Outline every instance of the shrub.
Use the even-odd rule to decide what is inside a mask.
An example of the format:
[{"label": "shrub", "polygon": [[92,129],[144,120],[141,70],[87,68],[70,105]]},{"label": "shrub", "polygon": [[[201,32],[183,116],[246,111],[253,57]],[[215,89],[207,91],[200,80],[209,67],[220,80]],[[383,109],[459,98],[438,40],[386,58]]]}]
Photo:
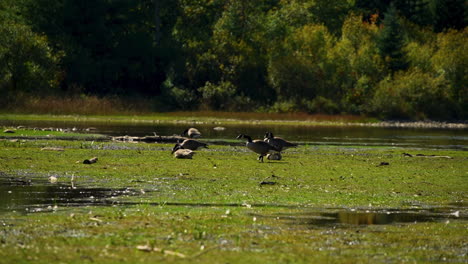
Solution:
[{"label": "shrub", "polygon": [[239,95],[236,87],[230,82],[226,81],[223,81],[216,85],[209,82],[206,82],[205,86],[199,88],[198,91],[201,93],[200,106],[203,110],[220,110],[237,111],[244,110],[242,111],[252,110],[254,106],[250,98],[243,95]]},{"label": "shrub", "polygon": [[412,69],[406,72],[399,72],[395,74],[393,78],[387,77],[379,83],[375,94],[372,101],[372,111],[381,117],[390,118],[413,118],[417,119],[434,118],[450,118],[452,110],[449,85],[444,76],[445,75],[434,76],[428,73],[424,73],[417,69]]},{"label": "shrub", "polygon": [[311,99],[318,95],[329,92],[326,86],[328,65],[327,53],[334,41],[324,26],[314,25],[306,25],[297,30],[287,37],[281,48],[283,50],[269,61],[268,74],[269,81],[279,97],[299,100],[303,98]]},{"label": "shrub", "polygon": [[312,101],[307,102],[307,107],[309,112],[316,113],[332,114],[336,114],[339,112],[339,108],[337,104],[333,101],[330,99],[320,96],[315,97]]}]

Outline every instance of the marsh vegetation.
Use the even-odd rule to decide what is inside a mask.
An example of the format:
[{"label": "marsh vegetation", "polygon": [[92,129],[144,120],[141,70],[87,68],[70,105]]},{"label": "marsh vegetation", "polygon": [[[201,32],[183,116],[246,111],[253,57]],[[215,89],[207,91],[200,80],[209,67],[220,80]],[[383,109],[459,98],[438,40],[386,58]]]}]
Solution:
[{"label": "marsh vegetation", "polygon": [[[154,262],[201,263],[214,262],[249,263],[270,262],[289,263],[332,262],[336,263],[365,262],[463,262],[466,258],[466,246],[468,207],[466,203],[466,171],[468,156],[464,150],[425,147],[335,145],[304,143],[295,148],[284,151],[282,160],[257,162],[257,155],[235,140],[209,145],[208,149],[197,150],[192,160],[178,160],[171,155],[173,144],[70,140],[55,138],[36,140],[32,134],[29,139],[12,140],[7,138],[0,140],[0,256],[3,261],[28,263],[63,262],[72,263]],[[92,157],[100,158],[93,164],[83,164],[83,160]],[[288,134],[274,133],[286,138]]]}]

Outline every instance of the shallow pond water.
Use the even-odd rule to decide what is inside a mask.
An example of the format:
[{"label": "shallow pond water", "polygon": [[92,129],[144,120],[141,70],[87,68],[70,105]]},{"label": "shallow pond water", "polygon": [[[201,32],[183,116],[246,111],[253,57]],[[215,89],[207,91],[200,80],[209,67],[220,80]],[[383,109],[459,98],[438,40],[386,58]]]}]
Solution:
[{"label": "shallow pond water", "polygon": [[[141,204],[141,202],[121,200],[125,197],[141,195],[141,191],[125,188],[115,188],[77,187],[72,184],[54,183],[42,180],[27,178],[16,178],[0,173],[0,213],[15,211],[23,213],[29,213],[53,211],[60,207],[105,206],[132,206]],[[281,223],[297,227],[310,228],[325,226],[379,225],[420,222],[446,221],[453,219],[467,221],[468,217],[468,206],[464,204],[457,204],[440,207],[434,207],[403,209],[392,208],[388,209],[372,209],[332,208],[300,208],[296,206],[265,204],[251,204],[250,208],[263,207],[280,208],[284,212],[271,214],[248,214],[257,218],[268,218],[277,220]],[[245,205],[239,204],[187,203],[164,203],[165,206],[194,207],[240,207]],[[154,206],[162,205],[156,202],[144,202],[145,205]],[[292,213],[285,211],[294,211]]]},{"label": "shallow pond water", "polygon": [[383,225],[403,223],[429,222],[440,221],[446,221],[452,219],[468,221],[468,207],[462,206],[429,207],[423,208],[399,209],[395,208],[387,209],[326,209],[320,208],[310,209],[306,209],[302,212],[287,214],[283,213],[270,215],[255,215],[258,217],[273,218],[290,225],[308,227],[338,225],[348,226],[351,225]]},{"label": "shallow pond water", "polygon": [[[142,123],[135,123],[121,124],[109,122],[82,122],[42,121],[0,121],[0,126],[19,126],[36,127],[75,128],[86,133],[97,133],[112,136],[142,136],[158,134],[164,136],[180,135],[184,129],[190,126],[198,128],[205,139],[233,139],[241,133],[249,135],[253,138],[263,138],[265,132],[270,131],[276,136],[282,137],[291,141],[319,145],[387,146],[415,147],[420,148],[461,149],[466,150],[468,145],[468,129],[417,128],[342,126],[311,126],[289,125],[273,125],[251,124],[222,125],[225,130],[214,130],[219,124],[198,124],[194,125],[173,123],[154,124]],[[90,126],[96,129],[91,131],[86,131]]]},{"label": "shallow pond water", "polygon": [[83,186],[75,186],[71,183],[53,183],[43,180],[27,178],[19,178],[6,175],[0,173],[0,213],[9,211],[30,212],[49,211],[53,210],[58,206],[74,207],[78,206],[97,205],[111,205],[115,202],[117,198],[124,196],[134,196],[140,192],[126,188],[107,188]]}]

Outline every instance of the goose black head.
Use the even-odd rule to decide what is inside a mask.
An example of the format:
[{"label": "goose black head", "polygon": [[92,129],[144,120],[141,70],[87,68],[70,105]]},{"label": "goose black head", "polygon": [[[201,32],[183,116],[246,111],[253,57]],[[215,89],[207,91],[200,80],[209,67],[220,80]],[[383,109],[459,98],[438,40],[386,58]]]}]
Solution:
[{"label": "goose black head", "polygon": [[172,150],[171,154],[172,154],[176,151],[183,148],[182,147],[178,142],[177,145],[176,143]]},{"label": "goose black head", "polygon": [[271,132],[266,132],[265,134],[265,138],[271,139],[272,137],[273,139],[273,133]]},{"label": "goose black head", "polygon": [[248,142],[252,142],[252,138],[249,136],[244,134],[240,134],[236,139],[242,139],[243,138],[247,139]]}]

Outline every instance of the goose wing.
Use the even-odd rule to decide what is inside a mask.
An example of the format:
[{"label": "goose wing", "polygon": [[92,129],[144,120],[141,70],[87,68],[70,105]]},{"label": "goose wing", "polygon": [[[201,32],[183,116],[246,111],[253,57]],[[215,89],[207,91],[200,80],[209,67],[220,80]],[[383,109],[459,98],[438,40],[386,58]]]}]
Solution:
[{"label": "goose wing", "polygon": [[181,146],[185,149],[195,150],[202,147],[207,148],[207,144],[201,142],[196,140],[190,139],[185,139],[181,144]]},{"label": "goose wing", "polygon": [[248,148],[253,151],[259,154],[263,155],[269,153],[275,152],[279,152],[279,149],[272,145],[264,141],[260,140],[253,140],[252,142],[248,142],[247,145]]}]

